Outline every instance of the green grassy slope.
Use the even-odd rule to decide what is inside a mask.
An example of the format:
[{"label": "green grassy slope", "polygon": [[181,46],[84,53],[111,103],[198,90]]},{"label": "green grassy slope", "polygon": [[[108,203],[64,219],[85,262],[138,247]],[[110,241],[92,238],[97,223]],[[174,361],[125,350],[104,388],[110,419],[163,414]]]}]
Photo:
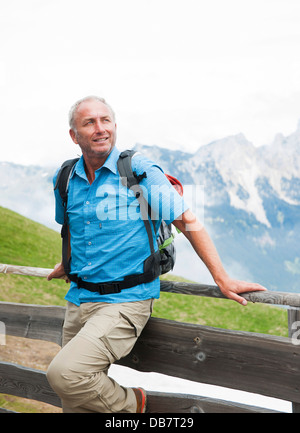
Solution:
[{"label": "green grassy slope", "polygon": [[[162,293],[160,299],[155,302],[153,316],[184,322],[195,323],[222,328],[278,335],[287,336],[287,316],[285,310],[278,308],[260,304],[248,304],[247,308],[229,300],[215,299],[191,296]],[[0,207],[0,263],[49,268],[53,268],[56,263],[60,261],[61,255],[61,241],[60,234],[7,209]],[[64,281],[48,281],[42,278],[0,274],[0,300],[4,301],[48,305],[65,305],[64,297],[68,287]],[[168,275],[162,278],[172,278]]]},{"label": "green grassy slope", "polygon": [[[53,268],[56,263],[60,261],[61,257],[61,241],[60,234],[7,209],[0,207],[0,263],[47,268]],[[47,305],[51,304],[56,305],[65,305],[64,297],[67,287],[65,281],[57,280],[49,282],[45,278],[27,277],[16,275],[8,275],[0,274],[0,300],[3,301],[27,303]]]}]

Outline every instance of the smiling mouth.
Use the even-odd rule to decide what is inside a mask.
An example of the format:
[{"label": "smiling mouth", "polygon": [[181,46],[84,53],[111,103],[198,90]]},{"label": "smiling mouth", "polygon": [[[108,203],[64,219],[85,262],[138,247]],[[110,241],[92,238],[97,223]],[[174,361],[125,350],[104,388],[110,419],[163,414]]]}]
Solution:
[{"label": "smiling mouth", "polygon": [[106,137],[102,138],[97,138],[92,140],[93,142],[98,143],[102,143],[108,140],[109,137]]}]

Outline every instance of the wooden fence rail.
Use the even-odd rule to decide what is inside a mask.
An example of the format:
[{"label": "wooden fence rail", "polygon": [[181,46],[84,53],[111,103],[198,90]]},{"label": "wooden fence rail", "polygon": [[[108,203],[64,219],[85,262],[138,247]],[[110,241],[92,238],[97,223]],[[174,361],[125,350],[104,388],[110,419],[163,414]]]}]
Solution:
[{"label": "wooden fence rail", "polygon": [[[244,295],[249,301],[292,306],[288,311],[290,338],[246,332],[227,330],[198,325],[182,323],[151,317],[131,353],[117,363],[144,372],[155,372],[203,383],[251,392],[293,402],[293,412],[299,412],[300,404],[300,346],[297,339],[293,338],[293,332],[297,330],[294,325],[299,322],[300,295],[288,293],[270,292],[258,292]],[[65,307],[31,305],[0,302],[0,321],[4,323],[6,334],[15,336],[50,341],[61,345],[62,329],[65,311]],[[0,393],[10,394],[45,402],[60,407],[60,401],[49,385],[44,372],[0,361]],[[273,412],[266,409],[192,395],[149,392],[149,410],[153,413],[222,412]],[[224,298],[217,286],[161,281],[161,291]]]}]

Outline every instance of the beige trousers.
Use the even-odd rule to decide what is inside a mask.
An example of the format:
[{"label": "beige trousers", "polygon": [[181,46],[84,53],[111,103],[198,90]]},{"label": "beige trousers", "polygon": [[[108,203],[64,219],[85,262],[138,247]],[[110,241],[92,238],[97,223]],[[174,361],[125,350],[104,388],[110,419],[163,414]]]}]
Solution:
[{"label": "beige trousers", "polygon": [[85,303],[78,306],[68,302],[63,332],[63,347],[50,364],[47,373],[47,378],[51,386],[61,399],[64,412],[132,413],[136,412],[136,398],[132,389],[123,387],[107,375],[109,366],[114,362],[130,353],[139,335],[150,317],[152,310],[153,298],[145,301],[131,302],[115,304],[101,303]]}]

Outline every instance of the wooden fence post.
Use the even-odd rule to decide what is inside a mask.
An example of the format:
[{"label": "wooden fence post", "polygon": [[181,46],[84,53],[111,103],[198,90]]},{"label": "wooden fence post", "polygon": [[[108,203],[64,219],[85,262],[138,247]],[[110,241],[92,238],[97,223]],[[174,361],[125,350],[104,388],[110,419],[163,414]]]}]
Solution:
[{"label": "wooden fence post", "polygon": [[[300,345],[300,308],[290,308],[292,307],[288,308],[288,324],[289,336],[292,340],[293,344],[298,345]],[[292,402],[292,407],[293,413],[300,413],[300,403],[298,403]]]}]

